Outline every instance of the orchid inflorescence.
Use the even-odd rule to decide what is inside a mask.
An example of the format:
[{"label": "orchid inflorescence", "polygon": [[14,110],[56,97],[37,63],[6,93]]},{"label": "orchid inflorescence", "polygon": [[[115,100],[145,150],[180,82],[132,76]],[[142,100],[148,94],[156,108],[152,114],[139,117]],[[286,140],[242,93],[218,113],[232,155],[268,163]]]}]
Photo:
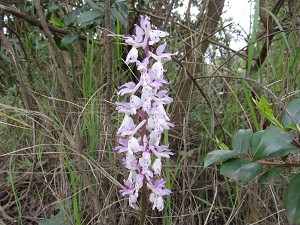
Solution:
[{"label": "orchid inflorescence", "polygon": [[[171,59],[171,53],[164,53],[166,43],[160,44],[156,49],[155,53],[150,52],[160,40],[169,34],[163,31],[151,29],[151,25],[148,17],[141,16],[140,26],[135,24],[135,29],[136,35],[132,37],[124,37],[127,44],[132,46],[125,61],[126,64],[135,63],[140,74],[140,78],[138,83],[131,81],[121,86],[118,95],[122,96],[126,94],[130,95],[130,102],[118,102],[116,109],[125,115],[121,125],[117,132],[122,138],[118,139],[119,146],[115,147],[118,153],[125,153],[126,157],[123,161],[124,166],[128,169],[129,173],[128,179],[123,181],[127,188],[119,191],[124,196],[129,195],[129,205],[133,208],[137,208],[136,202],[137,202],[141,189],[146,190],[143,186],[148,188],[151,192],[149,199],[153,204],[152,210],[156,208],[161,212],[164,207],[163,196],[173,193],[165,187],[166,181],[161,177],[162,163],[161,158],[168,158],[173,154],[166,145],[160,145],[161,137],[164,130],[169,129],[174,126],[170,121],[164,107],[174,100],[167,95],[168,90],[161,88],[168,83],[163,77],[164,69],[162,63]],[[144,53],[144,59],[140,61],[138,49],[142,49]],[[133,119],[133,118],[136,118],[137,126]]]}]

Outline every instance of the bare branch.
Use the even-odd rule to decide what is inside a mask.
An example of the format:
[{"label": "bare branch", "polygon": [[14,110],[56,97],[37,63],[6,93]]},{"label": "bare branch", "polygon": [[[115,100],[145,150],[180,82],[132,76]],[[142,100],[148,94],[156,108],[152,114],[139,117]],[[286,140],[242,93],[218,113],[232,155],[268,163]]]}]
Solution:
[{"label": "bare branch", "polygon": [[[4,10],[4,11],[13,15],[25,21],[31,25],[34,26],[38,27],[43,30],[41,21],[33,18],[26,14],[26,13],[19,11],[7,6],[0,4],[0,9]],[[47,24],[48,28],[51,32],[57,33],[62,35],[66,35],[72,33],[77,32],[79,31],[68,29],[66,29],[60,28],[50,24]],[[88,39],[85,34],[80,34],[78,38],[85,41]],[[96,41],[95,43],[98,45],[104,45],[104,42],[102,41]]]}]

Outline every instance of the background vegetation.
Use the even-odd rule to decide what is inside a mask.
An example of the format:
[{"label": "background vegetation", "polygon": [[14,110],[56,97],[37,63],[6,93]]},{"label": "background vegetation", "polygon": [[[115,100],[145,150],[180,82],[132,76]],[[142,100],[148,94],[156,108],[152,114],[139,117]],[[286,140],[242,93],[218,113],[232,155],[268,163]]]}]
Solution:
[{"label": "background vegetation", "polygon": [[[122,119],[114,110],[118,87],[127,80],[136,79],[136,69],[126,67],[123,61],[129,49],[118,36],[109,34],[132,34],[134,26],[141,14],[150,16],[153,25],[170,33],[168,40],[168,52],[178,52],[168,65],[166,77],[171,82],[170,91],[175,101],[169,109],[172,120],[176,125],[164,138],[164,143],[169,143],[175,155],[167,161],[164,170],[168,185],[174,193],[166,199],[165,212],[159,213],[148,208],[146,224],[288,224],[283,195],[291,174],[297,172],[299,154],[291,154],[285,160],[293,165],[280,172],[280,176],[261,183],[256,179],[247,184],[229,179],[220,174],[218,164],[204,168],[204,159],[208,153],[225,145],[231,146],[232,134],[241,129],[251,129],[255,132],[265,129],[270,123],[257,109],[251,98],[259,100],[263,96],[271,105],[274,115],[280,120],[283,106],[299,96],[300,78],[300,56],[299,27],[300,3],[296,0],[271,0],[249,1],[255,9],[253,16],[251,33],[246,37],[247,46],[239,51],[232,50],[229,45],[238,32],[231,23],[225,23],[223,16],[225,0],[189,0],[187,10],[179,14],[177,9],[184,3],[180,0],[160,0],[156,1],[118,0],[104,1],[80,0],[24,1],[2,0],[0,4],[0,199],[0,224],[139,224],[139,212],[129,208],[127,199],[122,198],[118,192],[123,182],[122,160],[113,150],[117,137],[115,133]],[[263,162],[265,171],[273,164],[275,159]],[[190,9],[199,9],[195,16]]]}]

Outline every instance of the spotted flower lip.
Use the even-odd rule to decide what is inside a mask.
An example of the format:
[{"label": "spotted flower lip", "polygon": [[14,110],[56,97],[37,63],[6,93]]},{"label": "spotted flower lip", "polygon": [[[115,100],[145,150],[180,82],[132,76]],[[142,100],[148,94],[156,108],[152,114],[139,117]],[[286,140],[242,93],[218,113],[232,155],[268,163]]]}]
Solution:
[{"label": "spotted flower lip", "polygon": [[133,46],[131,50],[129,52],[126,59],[125,63],[127,64],[132,63],[137,61],[138,56],[138,52],[137,48]]},{"label": "spotted flower lip", "polygon": [[[118,102],[116,109],[120,113],[125,114],[117,134],[121,136],[118,140],[119,145],[114,148],[119,154],[125,154],[123,161],[123,165],[129,172],[128,178],[124,182],[126,188],[119,192],[124,196],[128,196],[129,204],[132,208],[137,208],[137,204],[140,191],[148,188],[151,192],[149,196],[149,201],[153,204],[151,208],[162,212],[164,205],[163,196],[173,193],[165,187],[166,183],[162,176],[163,164],[163,158],[169,158],[173,154],[169,149],[167,145],[161,145],[161,138],[164,130],[169,129],[174,126],[170,121],[170,119],[164,107],[172,102],[172,98],[168,96],[168,91],[164,86],[170,83],[164,79],[164,63],[170,60],[173,54],[165,52],[167,42],[160,43],[160,39],[168,36],[167,32],[162,31],[152,28],[148,17],[141,15],[140,24],[135,26],[135,35],[123,37],[128,45],[132,46],[125,60],[125,64],[135,64],[140,77],[138,82],[130,81],[120,86],[118,93],[119,96],[128,100],[127,102]],[[139,57],[144,55],[144,58]]]}]

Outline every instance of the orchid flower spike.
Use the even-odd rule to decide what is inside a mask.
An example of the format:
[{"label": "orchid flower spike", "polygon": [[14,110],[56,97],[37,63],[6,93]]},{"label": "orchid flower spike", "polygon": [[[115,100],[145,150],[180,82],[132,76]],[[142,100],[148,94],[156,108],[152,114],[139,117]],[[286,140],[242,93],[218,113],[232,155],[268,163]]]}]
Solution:
[{"label": "orchid flower spike", "polygon": [[[148,197],[152,204],[152,210],[156,209],[161,212],[164,207],[164,202],[163,197],[173,192],[165,187],[166,182],[162,176],[162,172],[163,158],[169,158],[173,154],[166,145],[161,145],[161,138],[164,130],[169,129],[174,126],[170,121],[166,111],[165,106],[173,101],[168,95],[168,91],[165,87],[168,83],[164,78],[164,62],[170,60],[173,54],[164,52],[166,48],[167,42],[159,43],[161,38],[167,37],[169,33],[151,28],[149,17],[141,16],[140,24],[135,26],[135,35],[124,37],[126,44],[133,46],[127,55],[125,63],[128,64],[135,63],[140,74],[140,79],[138,83],[131,81],[122,85],[118,93],[119,97],[128,95],[129,102],[118,102],[116,108],[118,112],[124,114],[122,122],[117,132],[122,138],[118,139],[119,145],[114,148],[119,153],[124,155],[123,163],[129,174],[127,179],[123,180],[126,188],[119,192],[124,196],[128,196],[129,204],[132,208],[137,208],[137,204],[140,196],[140,192],[146,188],[151,191]],[[138,58],[143,55],[145,58]]]}]

